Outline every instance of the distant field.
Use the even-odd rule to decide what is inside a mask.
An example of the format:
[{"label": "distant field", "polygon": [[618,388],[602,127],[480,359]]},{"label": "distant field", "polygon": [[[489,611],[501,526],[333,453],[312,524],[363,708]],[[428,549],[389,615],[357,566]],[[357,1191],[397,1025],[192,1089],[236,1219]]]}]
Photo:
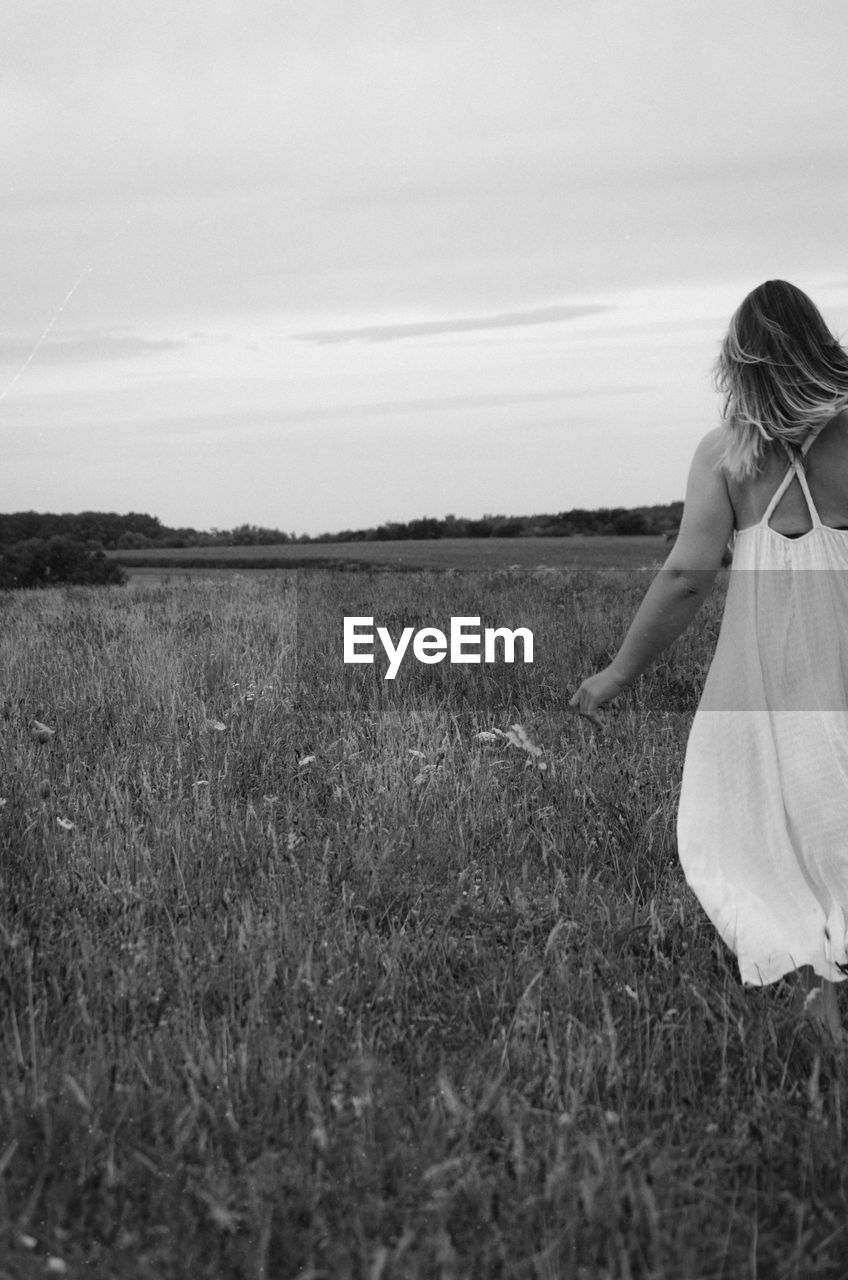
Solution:
[{"label": "distant field", "polygon": [[498,538],[320,543],[254,547],[211,547],[148,549],[108,553],[130,569],[227,569],[361,567],[377,566],[404,569],[453,569],[470,570],[506,568],[634,568],[655,566],[664,560],[669,548],[662,536],[619,537],[615,536],[577,537],[552,538]]}]

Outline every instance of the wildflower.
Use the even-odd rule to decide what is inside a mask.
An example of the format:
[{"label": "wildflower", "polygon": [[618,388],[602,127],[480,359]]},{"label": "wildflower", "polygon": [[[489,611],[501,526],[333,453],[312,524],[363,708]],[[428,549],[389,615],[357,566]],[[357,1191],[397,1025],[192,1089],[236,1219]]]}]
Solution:
[{"label": "wildflower", "polygon": [[49,727],[37,720],[33,719],[30,726],[31,732],[31,736],[37,741],[41,743],[47,743],[55,733],[55,729]]},{"label": "wildflower", "polygon": [[525,751],[534,758],[538,758],[542,753],[542,749],[533,743],[523,726],[519,724],[514,724],[510,728],[506,735],[509,742]]},{"label": "wildflower", "polygon": [[519,724],[513,724],[505,735],[510,744],[518,747],[525,751],[531,759],[535,761],[539,769],[543,771],[547,769],[547,765],[540,758],[542,754],[542,748],[533,743],[523,726]]}]

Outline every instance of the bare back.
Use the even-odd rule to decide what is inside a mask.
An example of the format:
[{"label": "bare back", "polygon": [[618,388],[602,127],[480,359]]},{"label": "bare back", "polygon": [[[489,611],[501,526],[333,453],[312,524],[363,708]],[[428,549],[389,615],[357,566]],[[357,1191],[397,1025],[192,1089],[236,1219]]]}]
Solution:
[{"label": "bare back", "polygon": [[[848,528],[848,408],[831,420],[809,447],[806,457],[805,472],[811,495],[823,523],[834,528]],[[789,455],[780,443],[771,443],[766,448],[761,471],[754,477],[742,482],[726,479],[737,530],[745,529],[761,520],[787,471]],[[795,477],[778,504],[770,521],[770,527],[785,537],[797,537],[811,530],[811,518],[799,481]]]}]

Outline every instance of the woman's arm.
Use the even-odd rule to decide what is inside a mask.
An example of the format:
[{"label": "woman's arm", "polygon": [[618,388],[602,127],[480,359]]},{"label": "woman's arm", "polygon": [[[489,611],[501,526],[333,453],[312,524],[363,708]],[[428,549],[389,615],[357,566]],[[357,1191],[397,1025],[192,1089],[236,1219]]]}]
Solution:
[{"label": "woman's arm", "polygon": [[706,435],[697,448],[690,469],[683,515],[677,540],[663,567],[652,582],[635,616],[618,653],[609,666],[583,682],[568,705],[599,724],[598,708],[615,697],[637,678],[688,626],[708,595],[734,526],[734,514],[723,475],[715,466],[720,428]]}]

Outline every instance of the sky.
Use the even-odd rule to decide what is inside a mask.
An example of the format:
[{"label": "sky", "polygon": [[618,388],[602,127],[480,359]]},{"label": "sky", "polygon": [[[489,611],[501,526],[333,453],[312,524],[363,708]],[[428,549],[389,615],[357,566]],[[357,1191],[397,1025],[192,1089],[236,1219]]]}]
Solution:
[{"label": "sky", "polygon": [[848,74],[848,5],[834,0],[344,0],[145,0],[32,0],[24,7],[0,1],[0,511],[144,511],[171,525],[210,529],[253,523],[309,535],[427,516],[541,513],[680,500],[694,447],[721,415],[710,372],[728,320],[747,292],[766,278],[787,278],[809,292],[838,336],[848,337]]}]

